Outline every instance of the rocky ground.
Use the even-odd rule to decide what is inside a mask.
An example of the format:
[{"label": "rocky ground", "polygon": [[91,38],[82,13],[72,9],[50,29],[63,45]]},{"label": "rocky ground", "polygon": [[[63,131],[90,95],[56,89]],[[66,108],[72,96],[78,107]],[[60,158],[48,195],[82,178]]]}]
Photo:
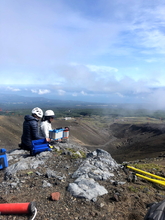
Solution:
[{"label": "rocky ground", "polygon": [[[165,168],[164,146],[165,142],[164,133],[164,126],[152,125],[151,126],[145,125],[120,125],[114,124],[110,126],[110,133],[106,131],[99,135],[100,130],[95,130],[90,127],[80,125],[76,122],[72,122],[70,125],[71,134],[69,143],[56,143],[52,151],[40,154],[36,156],[31,157],[27,151],[19,150],[17,144],[19,140],[20,130],[20,124],[14,119],[10,117],[10,127],[8,119],[3,120],[1,119],[1,147],[7,149],[7,153],[9,160],[9,167],[0,171],[0,199],[1,203],[25,203],[34,202],[37,210],[36,220],[77,220],[85,219],[110,220],[143,220],[148,210],[147,205],[152,203],[159,202],[165,199],[165,190],[164,186],[151,182],[135,176],[135,172],[129,169],[125,169],[123,161],[127,161],[129,165],[134,166],[141,165],[142,169],[163,177],[165,177],[164,166]],[[94,189],[94,191],[90,191],[90,197],[86,198],[82,191],[77,195],[68,190],[70,184],[74,184],[77,178],[74,174],[80,171],[79,169],[89,157],[90,159],[89,166],[93,170],[83,174],[87,177],[89,177],[93,180],[85,185],[86,181],[80,183],[85,192]],[[0,219],[5,220],[9,219],[21,220],[32,219],[34,215],[0,215]],[[110,153],[105,162],[106,166],[101,165],[102,160],[100,156],[95,154],[95,150],[100,148]],[[98,145],[93,144],[97,137],[100,141]],[[54,201],[51,194],[58,192]],[[102,171],[102,180],[97,174]],[[90,158],[92,152],[94,163]],[[99,187],[101,195],[96,191]],[[109,162],[110,157],[114,163]],[[95,166],[100,169],[95,171]],[[10,129],[10,133],[6,134]],[[112,177],[109,172],[113,174]],[[111,166],[113,164],[115,168]]]},{"label": "rocky ground", "polygon": [[[90,151],[82,147],[69,144],[58,143],[51,152],[42,153],[35,157],[30,157],[28,152],[23,150],[15,150],[8,153],[9,163],[9,167],[1,171],[0,176],[0,187],[1,195],[0,197],[1,203],[25,203],[34,202],[37,209],[37,214],[35,219],[52,220],[60,219],[77,220],[85,219],[112,220],[139,220],[143,219],[147,212],[147,205],[154,202],[162,201],[165,197],[164,187],[139,178],[135,179],[134,174],[131,170],[123,169],[124,167],[112,160],[115,165],[115,169],[111,169],[111,164],[107,163],[113,176],[104,175],[103,179],[97,178],[95,182],[106,189],[103,191],[102,195],[90,193],[88,188],[93,188],[96,192],[96,185],[93,183],[84,186],[86,191],[92,197],[87,198],[81,193],[78,195],[73,195],[71,191],[68,191],[69,184],[74,183],[75,179],[73,175],[83,163],[86,159],[84,155],[89,155]],[[155,173],[165,177],[164,168],[164,157],[155,159],[155,162],[159,164],[162,169],[150,169]],[[24,215],[1,215],[0,219],[20,219],[18,220],[32,219],[32,216]],[[141,161],[137,161],[143,163],[153,163],[151,159]],[[52,200],[52,193],[58,193],[56,199],[58,200]],[[97,157],[95,162],[101,160]],[[104,174],[108,171],[104,170]],[[24,161],[20,164],[18,163]]]}]

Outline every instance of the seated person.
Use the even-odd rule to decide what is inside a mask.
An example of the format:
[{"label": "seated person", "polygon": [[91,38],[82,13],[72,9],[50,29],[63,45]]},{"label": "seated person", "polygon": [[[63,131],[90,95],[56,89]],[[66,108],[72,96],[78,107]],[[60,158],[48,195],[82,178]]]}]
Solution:
[{"label": "seated person", "polygon": [[[26,115],[24,118],[23,129],[23,133],[21,139],[21,144],[19,145],[21,149],[28,150],[30,151],[32,146],[32,140],[44,139],[45,137],[44,136],[40,136],[38,132],[38,123],[40,119],[41,119],[43,115],[43,111],[39,108],[37,107],[33,109],[32,110],[32,115]],[[45,140],[49,142],[51,140],[48,138]]]},{"label": "seated person", "polygon": [[52,122],[55,116],[55,114],[52,110],[48,110],[46,111],[45,112],[45,113],[41,121],[40,130],[41,137],[42,136],[46,137],[44,138],[49,138],[49,130],[52,130],[51,122]]}]

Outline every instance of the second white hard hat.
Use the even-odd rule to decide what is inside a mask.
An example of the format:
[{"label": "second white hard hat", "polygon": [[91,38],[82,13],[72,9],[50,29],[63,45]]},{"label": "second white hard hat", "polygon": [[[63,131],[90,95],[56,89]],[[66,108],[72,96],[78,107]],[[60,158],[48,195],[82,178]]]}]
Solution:
[{"label": "second white hard hat", "polygon": [[52,110],[48,110],[46,111],[45,112],[45,116],[53,116],[54,118],[55,114]]}]

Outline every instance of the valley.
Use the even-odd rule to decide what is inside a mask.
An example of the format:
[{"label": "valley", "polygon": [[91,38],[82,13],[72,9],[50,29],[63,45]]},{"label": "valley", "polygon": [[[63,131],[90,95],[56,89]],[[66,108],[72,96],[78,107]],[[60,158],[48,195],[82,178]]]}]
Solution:
[{"label": "valley", "polygon": [[[107,117],[94,116],[92,117],[87,116],[85,117],[77,118],[73,118],[70,120],[64,120],[63,118],[59,118],[55,119],[52,125],[53,128],[64,127],[69,127],[70,131],[69,141],[80,145],[92,150],[99,148],[103,149],[109,152],[112,156],[118,163],[122,163],[124,161],[129,161],[138,159],[151,158],[160,156],[165,154],[165,122],[161,120],[143,118],[141,117],[119,118],[115,120]],[[20,140],[22,133],[22,124],[24,120],[24,116],[4,116],[0,115],[0,140],[1,148],[5,148],[9,150],[18,148],[18,144]]]},{"label": "valley", "polygon": [[[69,143],[57,143],[48,160],[41,164],[36,168],[30,168],[23,170],[18,170],[13,176],[6,180],[4,177],[5,170],[1,170],[0,174],[1,192],[0,203],[15,203],[36,201],[38,213],[35,220],[39,219],[84,220],[94,219],[101,220],[107,220],[111,219],[120,220],[142,220],[146,214],[148,204],[162,201],[165,197],[164,186],[147,181],[141,178],[137,178],[137,180],[133,181],[135,173],[130,170],[125,170],[123,164],[127,163],[131,166],[141,169],[160,176],[165,177],[164,169],[165,165],[165,130],[164,121],[144,118],[125,118],[123,117],[115,119],[97,116],[76,118],[67,121],[62,118],[56,118],[52,125],[53,128],[66,127],[70,128]],[[111,179],[104,181],[100,180],[99,183],[107,189],[107,195],[99,196],[97,201],[88,201],[84,198],[77,198],[72,196],[67,190],[68,184],[73,182],[72,174],[76,171],[85,158],[73,158],[72,155],[77,149],[85,155],[88,152],[92,152],[99,148],[105,150],[110,153],[112,157],[119,165],[122,164],[121,169],[114,171],[114,177],[117,181],[111,183]],[[23,116],[4,116],[0,115],[0,140],[1,148],[5,148],[9,154],[9,166],[17,165],[21,160],[35,162],[45,160],[41,155],[34,157],[29,157],[28,151],[17,151],[22,132]],[[8,220],[16,219],[25,220],[29,219],[28,215],[15,216],[11,215],[6,216],[2,215],[0,218]],[[64,175],[66,179],[61,179],[46,176],[48,170]],[[59,201],[51,201],[50,196],[51,192],[59,192],[61,196]],[[42,183],[50,184],[45,187]],[[12,155],[15,149],[16,154]]]}]

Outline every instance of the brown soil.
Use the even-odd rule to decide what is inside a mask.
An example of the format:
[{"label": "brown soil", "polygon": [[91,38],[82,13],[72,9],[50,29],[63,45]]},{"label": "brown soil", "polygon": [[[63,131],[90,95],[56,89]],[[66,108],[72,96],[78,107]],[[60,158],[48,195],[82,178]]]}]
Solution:
[{"label": "brown soil", "polygon": [[[114,185],[107,181],[98,182],[108,190],[108,194],[98,198],[97,202],[86,201],[85,199],[80,199],[72,197],[66,189],[69,183],[74,181],[71,177],[69,173],[73,173],[77,169],[80,164],[79,160],[73,159],[69,156],[60,155],[54,152],[54,159],[46,162],[45,166],[63,173],[67,176],[66,181],[50,180],[54,188],[45,188],[41,187],[42,180],[47,178],[43,175],[39,176],[33,171],[29,176],[28,171],[20,172],[18,176],[24,183],[20,189],[11,189],[7,192],[1,191],[1,195],[0,199],[1,203],[18,203],[35,201],[37,207],[38,213],[35,220],[81,220],[85,219],[110,220],[142,220],[147,212],[146,204],[162,201],[165,197],[165,187],[139,178],[134,182],[130,178],[135,173],[130,170],[121,171],[120,175],[125,179],[126,184],[122,185]],[[108,129],[97,129],[97,127],[91,126],[83,121],[72,121],[56,120],[53,125],[55,127],[63,127],[68,126],[70,130],[69,142],[74,144],[76,143],[92,151],[97,148],[101,148],[109,152],[114,159],[119,163],[127,161],[134,166],[134,163],[143,164],[150,163],[161,166],[160,171],[153,168],[148,171],[164,177],[165,177],[164,169],[165,165],[164,154],[165,156],[165,126],[162,124],[140,124],[136,125],[128,124],[111,124]],[[10,117],[0,116],[0,139],[1,147],[9,150],[18,148],[22,131],[23,117]],[[7,216],[3,215],[0,219],[16,219],[22,220],[29,219],[29,216],[25,216],[11,215]],[[61,196],[59,201],[51,201],[50,194],[55,191],[60,192]],[[45,174],[45,167],[41,166],[36,171]],[[1,170],[0,180],[3,182],[3,170]],[[70,166],[69,170],[65,169],[66,165]]]},{"label": "brown soil", "polygon": [[[55,120],[52,125],[53,128],[64,127],[70,127],[70,136],[69,138],[70,142],[77,143],[91,150],[94,150],[98,148],[101,148],[109,152],[114,159],[119,163],[132,160],[157,157],[165,153],[165,123],[157,124],[150,123],[144,124],[120,124],[116,123],[110,124],[108,129],[101,129],[83,120]],[[22,129],[23,117],[13,116],[0,116],[0,138],[1,148],[11,149],[17,148],[22,133]]]}]

